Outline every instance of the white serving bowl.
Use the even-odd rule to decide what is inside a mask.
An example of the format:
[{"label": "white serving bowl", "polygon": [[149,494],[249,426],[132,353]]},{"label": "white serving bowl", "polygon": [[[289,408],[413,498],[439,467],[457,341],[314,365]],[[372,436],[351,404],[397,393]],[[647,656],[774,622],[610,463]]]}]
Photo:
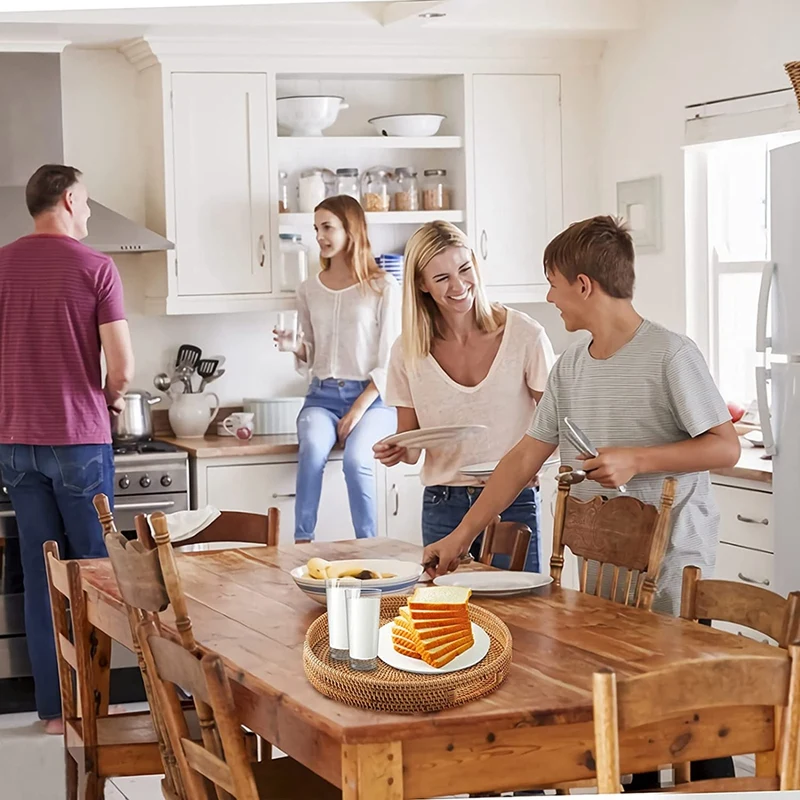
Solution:
[{"label": "white serving bowl", "polygon": [[341,96],[292,96],[277,99],[277,112],[278,126],[285,129],[292,136],[322,136],[322,131],[334,124],[340,111],[349,107]]},{"label": "white serving bowl", "polygon": [[414,114],[391,115],[375,117],[368,120],[379,134],[383,136],[418,137],[432,136],[437,133],[446,116],[437,114],[418,113]]},{"label": "white serving bowl", "polygon": [[[414,562],[385,559],[353,559],[328,562],[333,565],[358,567],[380,573],[393,573],[396,578],[370,579],[361,581],[362,588],[379,588],[383,594],[392,595],[408,594],[418,581],[423,571],[422,565]],[[322,605],[326,605],[326,591],[325,580],[308,577],[307,565],[303,565],[292,570],[290,574],[299,588],[308,596]]]}]

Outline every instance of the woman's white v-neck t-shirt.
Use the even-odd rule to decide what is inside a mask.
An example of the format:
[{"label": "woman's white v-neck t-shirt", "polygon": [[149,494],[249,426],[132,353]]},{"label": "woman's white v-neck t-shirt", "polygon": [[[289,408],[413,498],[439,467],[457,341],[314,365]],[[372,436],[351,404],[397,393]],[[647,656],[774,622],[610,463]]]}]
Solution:
[{"label": "woman's white v-neck t-shirt", "polygon": [[537,406],[530,391],[543,392],[556,357],[543,326],[525,314],[509,308],[499,349],[485,378],[475,386],[461,385],[448,376],[431,354],[408,369],[403,356],[401,340],[397,340],[392,349],[388,372],[386,402],[391,406],[414,408],[421,429],[452,425],[486,425],[485,431],[460,442],[425,450],[421,478],[423,485],[475,486],[475,478],[460,473],[460,468],[480,463],[499,460],[520,441],[530,426]]}]

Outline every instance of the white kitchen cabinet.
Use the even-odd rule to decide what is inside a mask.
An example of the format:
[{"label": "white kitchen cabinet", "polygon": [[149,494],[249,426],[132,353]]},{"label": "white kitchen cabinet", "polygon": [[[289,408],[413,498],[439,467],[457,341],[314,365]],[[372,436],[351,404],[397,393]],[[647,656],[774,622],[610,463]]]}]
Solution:
[{"label": "white kitchen cabinet", "polygon": [[387,520],[386,531],[388,537],[405,541],[422,546],[421,522],[424,488],[420,479],[420,465],[399,464],[386,471],[386,512]]},{"label": "white kitchen cabinet", "polygon": [[774,552],[774,536],[772,514],[772,492],[759,491],[716,485],[713,490],[720,513],[720,541],[769,553]]},{"label": "white kitchen cabinet", "polygon": [[267,293],[271,291],[269,209],[270,185],[268,163],[267,75],[255,73],[174,72],[171,77],[172,142],[177,289],[178,296],[216,296]]},{"label": "white kitchen cabinet", "polygon": [[[297,466],[296,462],[274,463],[230,463],[205,466],[198,476],[198,481],[205,481],[205,494],[199,503],[212,505],[222,510],[233,510],[266,513],[267,507],[274,506],[281,511],[280,532],[280,543],[289,544],[294,540],[294,512]],[[325,470],[315,540],[320,541],[335,541],[355,538],[350,513],[341,459],[330,459]]]},{"label": "white kitchen cabinet", "polygon": [[553,75],[479,74],[473,77],[472,119],[473,123],[475,218],[474,237],[485,283],[492,297],[498,299],[541,300],[546,292],[546,282],[541,265],[544,247],[563,228],[561,151],[560,78]]}]

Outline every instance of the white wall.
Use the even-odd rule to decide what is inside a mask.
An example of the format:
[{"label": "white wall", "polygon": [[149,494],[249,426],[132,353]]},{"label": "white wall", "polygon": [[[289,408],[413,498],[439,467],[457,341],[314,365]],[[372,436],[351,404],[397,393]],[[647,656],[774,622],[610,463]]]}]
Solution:
[{"label": "white wall", "polygon": [[616,182],[658,174],[663,177],[663,252],[640,256],[637,260],[637,287],[635,301],[641,313],[681,332],[686,328],[683,161],[684,107],[691,104],[791,86],[782,64],[800,58],[800,2],[789,0],[646,0],[643,28],[610,41],[600,65],[601,201],[606,212],[616,212]]}]

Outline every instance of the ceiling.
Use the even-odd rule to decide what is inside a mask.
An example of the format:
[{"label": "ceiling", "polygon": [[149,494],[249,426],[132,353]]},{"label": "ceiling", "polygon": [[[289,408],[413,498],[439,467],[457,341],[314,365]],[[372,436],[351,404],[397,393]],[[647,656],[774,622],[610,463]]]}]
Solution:
[{"label": "ceiling", "polygon": [[[314,0],[263,0],[257,3],[246,0],[235,6],[215,6],[212,0],[167,0],[171,7],[157,7],[160,0],[140,0],[153,7],[132,9],[123,7],[128,0],[25,0],[27,8],[36,7],[39,11],[0,12],[0,41],[17,40],[64,39],[78,44],[99,45],[145,36],[169,37],[251,35],[279,30],[301,32],[305,35],[336,36],[406,36],[431,32],[538,37],[603,38],[639,26],[642,0],[381,0]],[[83,10],[58,10],[67,3],[72,6],[81,3]],[[5,0],[3,6],[22,5],[23,0]]]}]

